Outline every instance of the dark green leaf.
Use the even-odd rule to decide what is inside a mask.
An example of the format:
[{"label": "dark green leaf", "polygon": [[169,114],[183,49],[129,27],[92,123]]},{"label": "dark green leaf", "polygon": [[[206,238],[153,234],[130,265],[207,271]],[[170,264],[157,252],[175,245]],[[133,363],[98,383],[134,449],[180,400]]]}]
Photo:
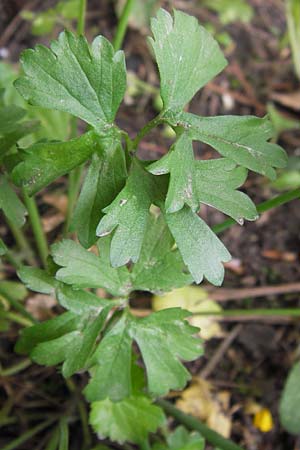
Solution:
[{"label": "dark green leaf", "polygon": [[161,81],[161,94],[164,105],[164,110],[176,110],[181,109],[188,103],[198,90],[223,69],[226,65],[226,61],[217,43],[213,38],[203,27],[199,26],[198,21],[193,17],[179,11],[174,10],[174,20],[167,11],[160,9],[156,18],[152,19],[151,24],[154,39],[149,39],[153,48],[159,69]]},{"label": "dark green leaf", "polygon": [[165,204],[166,210],[169,213],[173,213],[183,208],[184,204],[188,205],[193,211],[197,211],[199,204],[197,196],[195,181],[196,177],[195,168],[195,164],[192,141],[186,133],[183,133],[178,139],[167,154],[158,161],[150,165],[147,169],[153,174],[158,175],[170,173],[170,181]]},{"label": "dark green leaf", "polygon": [[16,352],[24,354],[29,353],[40,343],[50,341],[57,338],[61,337],[70,332],[75,331],[78,325],[78,316],[70,312],[67,312],[63,314],[45,322],[26,328],[21,331],[21,336],[18,341],[15,348]]},{"label": "dark green leaf", "polygon": [[164,395],[171,389],[182,389],[190,378],[190,374],[179,360],[179,358],[188,361],[194,360],[202,354],[202,348],[201,341],[194,336],[198,329],[189,325],[185,319],[190,313],[179,308],[171,308],[154,313],[143,319],[133,321],[130,328],[130,334],[137,343],[140,349],[147,372],[148,388],[151,394],[158,396]]},{"label": "dark green leaf", "polygon": [[114,52],[113,47],[108,40],[101,36],[96,37],[90,49],[86,40],[83,36],[77,37],[70,32],[66,31],[61,33],[58,40],[51,43],[51,50],[41,45],[37,45],[34,50],[25,50],[22,55],[21,60],[25,75],[15,82],[17,89],[30,104],[67,112],[80,118],[94,127],[99,133],[112,126],[116,113],[124,95],[126,84],[126,76],[124,56],[123,52]]},{"label": "dark green leaf", "polygon": [[203,161],[196,161],[195,168],[195,182],[197,193],[197,197],[199,202],[216,208],[235,219],[238,223],[243,224],[243,219],[252,220],[257,220],[258,214],[255,205],[245,193],[235,190],[245,182],[247,175],[247,170],[242,167],[237,168],[234,162],[225,158],[211,160]]},{"label": "dark green leaf", "polygon": [[134,158],[126,184],[124,188],[115,199],[104,211],[106,214],[101,220],[97,228],[97,235],[101,237],[109,234],[114,231],[111,243],[110,256],[110,260],[113,267],[118,267],[126,264],[130,261],[136,263],[139,257],[149,218],[149,209],[155,198],[159,190],[154,177],[144,170],[139,161]]},{"label": "dark green leaf", "polygon": [[12,174],[14,182],[18,185],[24,187],[28,192],[31,195],[37,192],[59,177],[69,172],[89,158],[92,153],[98,151],[100,139],[94,132],[90,131],[77,138],[71,140],[67,142],[55,142],[37,143],[25,149],[20,152],[23,161],[15,167]]},{"label": "dark green leaf", "polygon": [[25,216],[27,212],[24,206],[20,200],[4,175],[0,175],[0,209],[2,209],[5,216],[18,228],[22,226],[25,222]]},{"label": "dark green leaf", "polygon": [[83,288],[87,287],[92,288],[102,287],[113,295],[120,296],[124,296],[130,291],[131,285],[128,271],[125,267],[117,269],[112,268],[109,261],[109,257],[110,237],[99,240],[99,249],[100,257],[84,249],[81,245],[69,240],[64,240],[52,246],[52,253],[55,263],[63,267],[57,271],[56,276],[57,280],[70,284],[78,288]]},{"label": "dark green leaf", "polygon": [[88,401],[103,400],[107,397],[115,402],[123,399],[131,394],[131,367],[132,339],[129,335],[129,330],[130,320],[126,313],[122,317],[104,337],[100,343],[92,358],[92,362],[95,366],[92,372],[92,378],[85,390],[85,395]]},{"label": "dark green leaf", "polygon": [[131,274],[132,281],[134,289],[139,290],[144,290],[154,292],[168,291],[172,289],[181,287],[191,283],[192,279],[190,275],[186,273],[184,264],[181,256],[178,250],[174,249],[174,240],[167,227],[162,215],[157,216],[151,215],[142,248],[139,261],[133,267]]},{"label": "dark green leaf", "polygon": [[183,112],[176,114],[169,114],[168,118],[171,124],[183,126],[188,132],[190,137],[194,140],[199,140],[208,144],[215,148],[220,154],[234,161],[238,164],[260,174],[265,175],[271,179],[275,179],[276,175],[274,168],[280,168],[285,167],[287,160],[286,154],[282,148],[276,144],[268,142],[274,132],[271,123],[267,117],[261,119],[253,116],[235,116],[203,117],[198,116],[188,113]]},{"label": "dark green leaf", "polygon": [[101,144],[103,148],[102,151],[94,154],[77,203],[71,227],[71,231],[77,231],[79,240],[82,245],[87,248],[91,247],[97,239],[96,232],[97,225],[103,215],[102,210],[110,204],[124,186],[126,175],[126,168],[124,152],[119,141],[114,142],[110,139],[106,140],[102,139]]},{"label": "dark green leaf", "polygon": [[0,237],[0,256],[4,256],[7,252],[8,249],[7,248],[3,240]]},{"label": "dark green leaf", "polygon": [[166,221],[178,247],[183,259],[196,283],[200,283],[204,277],[213,284],[218,285],[222,283],[224,275],[224,268],[221,262],[228,262],[231,258],[229,253],[222,243],[203,220],[194,213],[186,206],[177,213],[165,214]]}]

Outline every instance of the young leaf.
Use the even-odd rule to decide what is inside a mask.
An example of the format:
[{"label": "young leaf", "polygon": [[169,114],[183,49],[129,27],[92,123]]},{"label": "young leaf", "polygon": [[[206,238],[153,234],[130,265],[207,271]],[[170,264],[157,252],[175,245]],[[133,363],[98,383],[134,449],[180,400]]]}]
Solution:
[{"label": "young leaf", "polygon": [[19,228],[23,226],[25,222],[25,217],[27,212],[24,206],[13,189],[10,185],[7,179],[4,175],[0,175],[0,209],[2,209],[4,214],[13,224]]},{"label": "young leaf", "polygon": [[283,391],[280,403],[279,411],[280,415],[280,421],[283,427],[290,433],[297,435],[299,435],[300,431],[300,413],[299,409],[300,393],[300,362],[297,362],[292,368],[288,375]]},{"label": "young leaf", "polygon": [[94,127],[99,133],[112,126],[116,113],[124,95],[126,86],[126,76],[124,54],[120,51],[115,53],[110,42],[101,36],[96,37],[90,49],[86,39],[82,36],[77,37],[69,31],[63,31],[57,41],[53,41],[50,49],[38,44],[34,50],[25,50],[21,57],[22,64],[25,75],[18,79],[15,83],[16,88],[30,104],[43,107],[67,112],[80,118]]},{"label": "young leaf", "polygon": [[99,249],[100,257],[88,251],[78,244],[71,240],[64,240],[52,246],[52,253],[55,263],[63,267],[56,272],[56,279],[65,283],[70,284],[76,288],[94,288],[101,287],[105,289],[113,295],[120,296],[126,295],[129,291],[131,286],[129,274],[126,267],[115,269],[111,267],[109,260],[109,254],[110,238],[106,238],[99,241]]},{"label": "young leaf", "polygon": [[111,243],[110,260],[113,267],[118,267],[127,264],[130,260],[135,263],[139,258],[140,253],[149,218],[149,209],[159,191],[159,187],[155,182],[155,178],[143,169],[142,165],[134,158],[125,187],[123,189],[115,199],[104,211],[106,214],[101,220],[97,229],[97,235],[101,237],[109,234],[115,229]]},{"label": "young leaf", "polygon": [[154,51],[160,74],[161,82],[161,96],[163,100],[164,110],[174,110],[181,109],[188,103],[198,90],[221,71],[226,65],[226,61],[217,43],[213,38],[203,27],[199,26],[198,21],[193,17],[179,11],[174,10],[174,19],[167,11],[160,9],[157,14],[157,17],[152,19],[151,23],[151,27],[154,37],[150,41]]},{"label": "young leaf", "polygon": [[136,395],[125,399],[120,402],[113,402],[108,399],[92,403],[92,408],[90,416],[90,422],[94,430],[102,437],[107,437],[113,441],[117,441],[121,444],[128,441],[141,445],[145,442],[150,432],[155,432],[159,427],[164,425],[165,421],[165,417],[161,408],[152,404],[151,400],[145,396],[140,395]]},{"label": "young leaf", "polygon": [[190,433],[182,426],[178,426],[176,430],[168,435],[167,440],[167,445],[161,444],[155,444],[152,450],[204,450],[205,446],[205,440],[198,432]]},{"label": "young leaf", "polygon": [[91,364],[97,365],[92,370],[92,377],[84,392],[88,401],[103,400],[108,397],[114,402],[119,401],[131,395],[131,367],[132,339],[129,334],[130,317],[125,313],[121,318],[105,336],[100,343],[92,358]]},{"label": "young leaf", "polygon": [[18,276],[28,289],[37,292],[45,294],[54,294],[56,285],[57,284],[54,278],[49,275],[46,271],[35,267],[23,266],[17,272]]},{"label": "young leaf", "polygon": [[175,126],[181,125],[187,130],[190,137],[194,140],[198,140],[206,143],[212,146],[222,155],[234,161],[238,164],[260,174],[265,175],[271,179],[275,179],[276,175],[274,168],[281,168],[285,167],[287,160],[286,154],[282,148],[276,144],[267,141],[273,136],[273,130],[272,125],[267,117],[262,118],[257,118],[253,116],[235,116],[201,117],[188,113],[183,112],[176,114],[168,114],[169,123]]},{"label": "young leaf", "polygon": [[168,225],[178,247],[183,259],[196,283],[200,283],[204,277],[213,284],[218,286],[222,283],[224,275],[224,268],[221,262],[228,262],[231,258],[229,253],[222,243],[203,220],[194,213],[186,206],[178,212],[170,214],[166,213],[165,218]]},{"label": "young leaf", "polygon": [[158,161],[150,165],[147,169],[153,174],[158,175],[170,173],[170,181],[165,204],[166,210],[169,214],[178,211],[183,208],[184,204],[188,205],[195,213],[199,206],[196,189],[195,182],[196,177],[194,156],[192,144],[192,139],[184,132],[177,140],[169,152],[162,158]]},{"label": "young leaf", "polygon": [[184,286],[192,282],[191,276],[185,271],[185,267],[178,249],[174,249],[174,240],[166,224],[162,215],[157,216],[151,215],[142,248],[139,260],[133,267],[131,274],[132,281],[134,289],[139,290],[144,290],[154,292],[168,291],[177,287]]},{"label": "young leaf", "polygon": [[258,214],[255,205],[245,193],[235,190],[244,183],[247,177],[247,170],[242,167],[237,168],[234,162],[226,158],[203,161],[195,161],[195,180],[198,202],[214,207],[235,219],[238,223],[243,224],[243,219],[254,220],[258,219]]},{"label": "young leaf", "polygon": [[69,172],[89,158],[91,154],[99,150],[100,139],[92,130],[79,137],[66,142],[55,142],[37,143],[19,152],[20,156],[24,160],[16,166],[12,173],[13,180],[17,185],[25,188],[30,195],[32,195],[40,190],[59,177]]},{"label": "young leaf", "polygon": [[179,360],[179,358],[188,361],[194,360],[202,354],[202,348],[201,341],[193,335],[199,330],[189,325],[185,319],[190,313],[179,308],[172,308],[154,313],[143,319],[133,321],[130,328],[130,334],[137,343],[140,349],[147,372],[148,388],[151,394],[158,396],[164,395],[171,389],[182,389],[190,377],[189,373]]},{"label": "young leaf", "polygon": [[86,248],[91,247],[97,239],[96,230],[98,224],[103,215],[102,210],[110,204],[124,186],[126,177],[126,168],[124,152],[119,141],[114,142],[110,139],[106,140],[102,139],[103,150],[94,154],[80,194],[74,214],[71,227],[71,231],[77,231],[80,243]]}]

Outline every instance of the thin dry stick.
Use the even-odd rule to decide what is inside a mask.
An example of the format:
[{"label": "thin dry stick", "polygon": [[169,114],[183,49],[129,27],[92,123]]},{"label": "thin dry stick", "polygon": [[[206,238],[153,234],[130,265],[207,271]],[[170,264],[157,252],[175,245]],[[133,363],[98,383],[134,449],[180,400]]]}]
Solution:
[{"label": "thin dry stick", "polygon": [[295,283],[291,283],[274,286],[267,286],[250,288],[234,289],[222,288],[214,289],[210,290],[210,287],[206,288],[209,292],[211,297],[218,302],[222,302],[234,300],[241,300],[246,298],[263,297],[275,295],[294,293],[300,292],[300,282]]},{"label": "thin dry stick", "polygon": [[39,0],[33,0],[32,2],[26,3],[22,9],[15,16],[11,21],[2,34],[0,38],[0,47],[4,47],[6,46],[8,41],[13,37],[15,33],[23,19],[22,20],[21,12],[24,10],[30,10],[28,11],[34,10],[37,6],[39,2]]},{"label": "thin dry stick", "polygon": [[201,378],[208,378],[210,375],[215,369],[223,357],[226,352],[229,348],[242,329],[242,325],[238,324],[240,325],[236,325],[223,341],[205,367],[200,373]]}]

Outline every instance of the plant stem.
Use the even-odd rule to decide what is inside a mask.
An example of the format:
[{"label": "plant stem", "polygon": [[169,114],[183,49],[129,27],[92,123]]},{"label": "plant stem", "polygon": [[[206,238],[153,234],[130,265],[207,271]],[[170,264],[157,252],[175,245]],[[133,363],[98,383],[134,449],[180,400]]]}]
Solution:
[{"label": "plant stem", "polygon": [[197,431],[212,445],[218,447],[223,450],[243,450],[243,448],[239,446],[230,440],[225,438],[218,433],[211,429],[201,422],[195,418],[181,411],[168,401],[161,399],[159,399],[155,402],[165,410],[165,412],[173,417],[179,422],[189,429]]},{"label": "plant stem", "polygon": [[30,366],[32,363],[30,359],[26,358],[27,359],[24,359],[18,363],[12,366],[5,369],[0,369],[0,376],[3,377],[7,377],[16,374]]},{"label": "plant stem", "polygon": [[135,0],[127,0],[125,5],[122,11],[121,17],[119,19],[117,27],[115,36],[113,40],[113,44],[115,51],[118,51],[122,46],[122,45],[126,31],[131,10],[134,4]]},{"label": "plant stem", "polygon": [[29,197],[27,193],[23,190],[23,197],[26,208],[27,209],[32,228],[38,250],[43,266],[46,267],[47,265],[47,258],[49,253],[47,240],[43,229],[41,221],[39,212],[34,197]]},{"label": "plant stem", "polygon": [[10,230],[11,231],[16,242],[21,251],[24,253],[24,257],[29,264],[35,266],[37,265],[34,255],[25,235],[22,229],[17,227],[14,223],[7,218],[6,219],[6,220]]},{"label": "plant stem", "polygon": [[34,436],[46,428],[47,428],[58,419],[56,418],[51,418],[32,428],[24,433],[19,437],[10,442],[9,444],[3,447],[2,446],[2,450],[14,450]]},{"label": "plant stem", "polygon": [[87,0],[80,0],[79,5],[79,9],[77,27],[77,33],[78,35],[82,35],[84,34],[85,26],[85,18],[86,14]]},{"label": "plant stem", "polygon": [[139,131],[137,135],[133,141],[132,149],[135,150],[136,150],[142,138],[154,128],[161,123],[162,117],[162,115],[160,114],[154,118],[149,122]]},{"label": "plant stem", "polygon": [[[69,229],[74,208],[76,202],[80,187],[80,182],[83,169],[83,165],[76,168],[70,172],[69,177],[68,200],[66,220],[64,225],[63,236],[66,237]],[[87,0],[80,0],[78,15],[77,28],[77,35],[83,35],[85,30],[85,20],[87,4]],[[71,121],[71,138],[75,138],[77,135],[77,118],[72,116]]]},{"label": "plant stem", "polygon": [[83,172],[84,165],[75,168],[69,175],[69,184],[68,197],[67,214],[63,233],[64,237],[67,235],[71,222],[73,212],[77,199],[80,188],[82,172]]},{"label": "plant stem", "polygon": [[77,390],[77,388],[75,384],[71,378],[69,378],[65,380],[65,381],[70,393],[75,395],[76,404],[78,409],[79,415],[81,421],[83,437],[82,449],[85,450],[91,446],[91,438],[88,421],[88,415],[85,404],[82,400],[80,394]]},{"label": "plant stem", "polygon": [[1,288],[1,284],[0,287],[0,295],[2,295],[10,304],[13,308],[14,308],[21,314],[30,321],[31,321],[32,324],[37,323],[37,321],[25,308],[21,303],[12,297],[8,295],[7,296],[7,292],[4,292]]},{"label": "plant stem", "polygon": [[[282,205],[298,198],[300,198],[300,188],[289,191],[285,193],[279,195],[271,199],[261,203],[257,206],[257,210],[260,214],[266,211]],[[220,233],[225,230],[236,224],[234,220],[230,218],[212,227],[212,229],[216,234]]]},{"label": "plant stem", "polygon": [[259,308],[257,309],[237,309],[217,311],[202,311],[191,314],[194,316],[225,316],[223,317],[240,316],[254,315],[259,316],[285,316],[300,317],[300,308],[283,308],[273,309],[271,308],[267,309],[263,309]]},{"label": "plant stem", "polygon": [[26,327],[28,326],[32,326],[33,324],[29,319],[25,318],[18,314],[13,312],[1,310],[0,308],[0,317],[14,322]]},{"label": "plant stem", "polygon": [[286,0],[286,17],[288,29],[288,33],[289,37],[295,71],[298,78],[300,79],[300,45],[299,41],[300,37],[300,21],[299,17],[300,11],[299,2],[294,0]]},{"label": "plant stem", "polygon": [[16,270],[21,269],[22,265],[15,257],[12,252],[8,249],[7,250],[5,254],[4,257]]}]

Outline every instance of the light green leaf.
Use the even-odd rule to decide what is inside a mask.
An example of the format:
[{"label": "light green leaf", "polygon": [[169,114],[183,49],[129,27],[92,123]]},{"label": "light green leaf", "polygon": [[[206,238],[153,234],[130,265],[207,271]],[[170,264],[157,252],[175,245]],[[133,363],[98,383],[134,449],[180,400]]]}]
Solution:
[{"label": "light green leaf", "polygon": [[300,399],[300,362],[297,362],[292,368],[289,374],[284,387],[280,403],[279,411],[280,415],[280,420],[283,427],[290,433],[297,435],[300,433],[300,411],[299,407]]},{"label": "light green leaf", "polygon": [[94,354],[91,363],[95,365],[92,374],[91,380],[84,391],[86,397],[88,401],[104,400],[107,397],[115,402],[119,401],[131,394],[131,365],[132,339],[129,335],[130,318],[125,313],[120,320],[105,335]]},{"label": "light green leaf", "polygon": [[190,374],[179,360],[179,358],[188,361],[194,360],[202,354],[202,345],[200,340],[193,335],[199,330],[189,325],[185,319],[190,313],[179,308],[171,308],[154,313],[147,317],[133,322],[130,328],[130,334],[137,343],[141,352],[147,373],[148,387],[150,393],[156,396],[160,396],[164,395],[171,389],[182,389],[190,378]]},{"label": "light green leaf", "polygon": [[178,250],[174,249],[174,240],[166,224],[162,215],[157,216],[151,215],[142,248],[139,261],[133,267],[131,275],[133,286],[135,290],[144,290],[154,292],[168,291],[177,287],[184,286],[192,282],[191,276],[187,273],[181,256]]},{"label": "light green leaf", "polygon": [[106,437],[121,444],[128,441],[138,444],[143,444],[147,438],[150,432],[155,432],[159,427],[164,425],[165,421],[165,417],[161,408],[153,404],[149,398],[140,395],[138,396],[132,396],[119,402],[113,402],[108,399],[101,401],[92,403],[92,408],[90,416],[90,422],[94,430],[101,438]]},{"label": "light green leaf", "polygon": [[252,220],[257,220],[258,214],[255,205],[245,193],[235,190],[244,183],[247,177],[247,170],[242,167],[237,168],[234,162],[225,158],[211,160],[204,161],[196,161],[195,166],[195,182],[198,201],[218,209],[219,210],[235,219],[238,223],[243,224],[243,219]]},{"label": "light green leaf", "polygon": [[217,43],[213,38],[203,27],[199,26],[198,21],[193,17],[179,11],[174,10],[174,19],[167,11],[160,9],[157,14],[157,17],[152,19],[151,23],[151,27],[154,37],[150,41],[154,51],[160,74],[161,82],[161,94],[164,106],[164,110],[174,110],[181,109],[188,103],[198,90],[221,71],[226,65],[226,61]]},{"label": "light green leaf", "polygon": [[52,42],[51,49],[38,44],[34,50],[25,50],[22,55],[21,60],[25,75],[18,79],[15,83],[17,89],[30,104],[43,107],[67,112],[83,120],[91,125],[99,132],[111,127],[117,111],[125,93],[126,83],[126,76],[124,54],[120,51],[115,53],[110,42],[101,36],[96,37],[90,49],[86,40],[83,36],[77,37],[70,32],[66,31],[61,33],[58,40]]},{"label": "light green leaf", "polygon": [[192,139],[204,142],[212,146],[222,155],[234,161],[238,164],[260,174],[265,175],[271,179],[275,179],[276,175],[274,168],[281,168],[286,166],[287,158],[286,154],[282,148],[276,144],[267,141],[273,136],[273,129],[271,123],[267,117],[261,119],[253,116],[235,116],[203,117],[198,116],[188,113],[183,112],[173,115],[169,114],[168,119],[171,125],[176,126],[180,125],[185,128]]},{"label": "light green leaf", "polygon": [[79,240],[82,245],[87,248],[91,247],[97,239],[96,232],[97,225],[103,215],[102,210],[110,204],[124,186],[126,175],[126,166],[124,152],[119,141],[114,141],[110,139],[101,140],[102,151],[94,154],[88,171],[77,203],[72,222],[71,231],[77,231]]},{"label": "light green leaf", "polygon": [[101,237],[109,234],[114,231],[111,243],[110,256],[110,260],[113,267],[118,267],[127,264],[130,260],[135,263],[139,257],[149,218],[149,209],[155,198],[160,190],[154,177],[144,170],[140,163],[137,159],[133,159],[132,164],[126,184],[123,189],[111,204],[103,211],[107,214],[101,220],[97,228],[97,235]]},{"label": "light green leaf", "polygon": [[99,249],[100,257],[88,251],[78,244],[71,240],[64,240],[52,246],[52,253],[55,263],[63,267],[56,272],[56,279],[77,288],[94,288],[101,287],[105,289],[113,295],[118,296],[124,296],[129,292],[131,285],[128,271],[126,267],[115,269],[111,267],[109,260],[109,256],[110,238],[106,238],[99,241]]},{"label": "light green leaf", "polygon": [[200,283],[204,277],[213,284],[218,285],[222,283],[224,275],[224,268],[221,262],[228,262],[231,258],[229,253],[222,243],[203,220],[194,213],[187,206],[175,213],[169,214],[165,213],[165,218],[168,225],[178,247],[183,259],[196,283]]},{"label": "light green leaf", "polygon": [[203,437],[197,432],[190,433],[182,426],[178,426],[176,430],[169,434],[167,438],[167,445],[162,444],[158,444],[154,445],[153,450],[204,450],[205,446],[205,441]]},{"label": "light green leaf", "polygon": [[44,270],[35,267],[23,266],[17,271],[18,276],[28,289],[37,292],[45,294],[54,294],[56,285],[56,280],[52,277]]},{"label": "light green leaf", "polygon": [[94,314],[98,314],[101,310],[109,306],[111,308],[116,305],[120,305],[120,301],[116,300],[109,300],[101,298],[95,294],[91,292],[86,291],[79,289],[74,289],[71,287],[66,285],[60,284],[57,289],[57,294],[59,302],[64,308],[76,314],[81,315],[88,313]]},{"label": "light green leaf", "polygon": [[165,204],[166,210],[169,214],[181,210],[186,203],[193,211],[197,211],[199,204],[197,196],[195,181],[196,176],[195,169],[194,153],[193,152],[192,141],[185,132],[176,141],[168,153],[158,161],[150,165],[147,169],[153,174],[158,175],[170,173],[170,181]]},{"label": "light green leaf", "polygon": [[19,228],[25,223],[25,217],[27,212],[24,206],[13,189],[10,185],[7,179],[4,175],[0,175],[0,209],[2,209],[4,214],[13,224]]},{"label": "light green leaf", "polygon": [[210,2],[209,0],[205,0],[203,4],[210,9],[218,13],[219,18],[222,24],[225,25],[238,21],[247,23],[251,21],[253,17],[254,13],[253,9],[247,0],[214,0],[214,2]]},{"label": "light green leaf", "polygon": [[57,178],[69,172],[89,158],[92,153],[98,151],[100,139],[92,130],[79,137],[66,142],[55,142],[37,143],[23,150],[19,153],[23,160],[15,167],[12,174],[13,180],[17,185],[25,188],[31,196],[49,184]]}]

